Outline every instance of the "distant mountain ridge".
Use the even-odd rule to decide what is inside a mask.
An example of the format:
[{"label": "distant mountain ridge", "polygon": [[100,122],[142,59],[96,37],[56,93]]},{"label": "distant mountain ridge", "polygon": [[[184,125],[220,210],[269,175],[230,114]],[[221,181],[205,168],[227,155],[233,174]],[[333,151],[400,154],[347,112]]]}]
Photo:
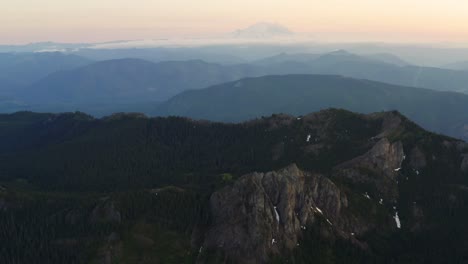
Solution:
[{"label": "distant mountain ridge", "polygon": [[367,113],[379,111],[398,110],[427,129],[441,133],[461,138],[468,139],[468,95],[449,92],[441,92],[425,89],[399,86],[366,80],[361,80],[338,76],[322,75],[288,75],[284,76],[269,76],[254,78],[249,78],[194,91],[187,91],[157,106],[153,113],[159,115],[168,115],[187,116],[192,118],[236,122],[269,115],[273,113],[284,113],[298,115],[331,107],[335,107],[363,113]]},{"label": "distant mountain ridge", "polygon": [[444,68],[456,70],[468,71],[468,61],[460,61],[462,62],[457,62],[445,65],[442,67]]},{"label": "distant mountain ridge", "polygon": [[[246,64],[223,65],[196,60],[182,61],[171,61],[155,63],[139,59],[122,59],[102,61],[67,70],[55,72],[21,89],[10,89],[10,93],[4,93],[19,103],[17,110],[28,110],[62,112],[79,110],[99,115],[108,114],[114,111],[127,111],[133,106],[148,103],[161,102],[186,90],[199,89],[248,77],[257,77],[269,75],[306,74],[318,74],[339,75],[359,79],[365,79],[405,86],[420,87],[443,91],[454,91],[468,93],[468,76],[465,72],[408,65],[394,57],[380,54],[365,56],[353,54],[343,50],[338,50],[324,54],[289,54],[285,53]],[[104,111],[98,111],[89,105],[103,105]],[[12,111],[11,106],[7,109],[0,106],[0,111]],[[148,107],[136,107],[134,111],[142,111]],[[9,83],[0,79],[0,83]],[[128,105],[122,109],[119,105]]]},{"label": "distant mountain ridge", "polygon": [[164,100],[180,92],[190,89],[200,89],[218,83],[235,80],[247,75],[255,75],[255,70],[248,65],[226,66],[208,63],[198,60],[178,62],[177,61],[156,63],[138,59],[119,59],[99,62],[80,68],[68,71],[55,73],[28,87],[23,90],[21,96],[23,100],[32,104],[83,103],[101,103],[118,102],[132,103],[142,101],[159,101]]},{"label": "distant mountain ridge", "polygon": [[[56,52],[43,52],[39,53],[0,53],[0,79],[6,80],[13,84],[13,85],[20,86],[28,85],[43,78],[52,73],[76,68],[90,64],[92,61],[83,57],[75,55]],[[10,88],[8,87],[0,87],[0,93],[2,92],[2,88]]]}]

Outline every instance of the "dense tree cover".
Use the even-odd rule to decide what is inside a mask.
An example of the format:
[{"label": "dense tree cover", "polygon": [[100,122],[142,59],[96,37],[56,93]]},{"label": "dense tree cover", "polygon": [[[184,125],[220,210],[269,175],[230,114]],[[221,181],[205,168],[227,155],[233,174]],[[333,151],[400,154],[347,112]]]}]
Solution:
[{"label": "dense tree cover", "polygon": [[[464,227],[468,217],[466,187],[468,183],[468,175],[460,170],[462,145],[450,138],[426,132],[396,112],[392,113],[378,113],[371,117],[334,109],[299,118],[283,115],[276,115],[240,124],[213,123],[176,117],[162,118],[148,118],[139,114],[116,114],[99,120],[82,113],[52,114],[38,114],[26,112],[0,116],[0,263],[100,263],[107,255],[123,263],[144,263],[150,259],[158,263],[194,263],[200,253],[193,235],[210,225],[209,198],[212,192],[234,181],[247,172],[275,170],[295,162],[300,168],[330,176],[336,165],[365,153],[375,144],[374,136],[381,132],[385,115],[398,116],[402,121],[400,129],[387,136],[392,142],[401,141],[407,154],[416,145],[429,157],[425,168],[418,173],[408,165],[409,159],[404,160],[399,178],[399,198],[397,202],[401,219],[408,226],[413,203],[417,202],[424,210],[426,220],[430,229],[415,233],[406,229],[390,234],[386,231],[370,233],[362,240],[369,241],[370,248],[367,252],[341,239],[331,239],[323,231],[324,220],[308,228],[296,250],[274,259],[278,263],[308,263],[315,261],[322,263],[463,263],[466,259],[466,237],[468,230]],[[333,177],[334,182],[350,197],[350,210],[363,215],[377,207],[362,197],[362,187]],[[203,251],[207,261],[214,263],[224,260],[222,253]],[[326,146],[317,151],[309,147],[317,143]],[[383,213],[387,213],[391,208],[382,207]],[[380,223],[378,218],[369,220]]]},{"label": "dense tree cover", "polygon": [[[161,184],[197,184],[206,185],[224,173],[239,175],[256,170],[261,171],[282,167],[294,162],[301,164],[305,168],[312,168],[326,171],[338,163],[364,152],[368,146],[362,143],[378,132],[380,120],[372,121],[339,110],[326,113],[326,132],[320,132],[321,128],[308,128],[306,122],[290,117],[281,117],[287,122],[292,122],[291,127],[274,124],[276,118],[259,120],[242,124],[227,124],[192,121],[182,118],[158,118],[150,119],[132,115],[118,115],[99,120],[90,118],[80,113],[50,116],[47,122],[32,122],[29,126],[20,128],[6,135],[0,143],[13,148],[24,150],[20,152],[6,153],[2,157],[3,172],[0,177],[4,179],[21,178],[26,179],[45,188],[54,188],[74,190],[109,190],[157,186]],[[319,132],[327,136],[320,139],[330,145],[329,149],[317,156],[303,151],[309,134],[316,140]],[[282,146],[277,158],[272,160],[273,146]],[[353,119],[364,124],[356,125]]]},{"label": "dense tree cover", "polygon": [[[193,253],[190,247],[190,236],[195,224],[208,222],[208,213],[205,208],[206,198],[190,191],[176,188],[166,188],[157,190],[145,190],[108,194],[94,194],[46,193],[22,189],[2,193],[0,200],[9,206],[0,212],[0,263],[89,263],[91,259],[99,263],[99,256],[106,252],[108,245],[113,239],[117,239],[121,245],[120,252],[110,252],[117,255],[121,260],[138,259],[134,247],[148,252],[157,251],[157,256],[154,260],[173,259],[169,263],[182,263],[193,259]],[[150,246],[139,248],[140,239],[150,240]],[[119,210],[114,212],[110,211],[111,203]],[[143,225],[144,231],[139,231]],[[152,233],[147,233],[149,229]]]}]

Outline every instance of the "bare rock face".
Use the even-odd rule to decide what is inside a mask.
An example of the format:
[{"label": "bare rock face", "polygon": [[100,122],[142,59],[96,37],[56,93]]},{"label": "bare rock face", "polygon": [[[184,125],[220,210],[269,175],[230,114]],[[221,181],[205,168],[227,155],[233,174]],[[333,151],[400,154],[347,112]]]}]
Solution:
[{"label": "bare rock face", "polygon": [[387,112],[383,113],[377,113],[369,115],[368,118],[374,119],[374,118],[378,119],[382,118],[383,120],[382,127],[382,131],[378,136],[377,134],[376,138],[383,138],[388,136],[392,133],[396,131],[401,126],[402,120],[400,115],[393,112]]},{"label": "bare rock face", "polygon": [[331,225],[333,221],[338,220],[342,208],[347,206],[347,199],[333,183],[323,176],[316,174],[309,174],[298,169],[296,165],[292,165],[277,172],[255,173],[242,177],[233,186],[227,187],[213,194],[210,201],[213,218],[213,222],[205,237],[202,249],[215,249],[224,251],[228,259],[232,260],[237,263],[268,263],[269,256],[279,253],[284,250],[290,250],[296,247],[302,231],[318,217],[326,219]]},{"label": "bare rock face", "polygon": [[396,200],[398,194],[397,185],[397,177],[405,156],[402,143],[400,142],[391,143],[387,138],[383,138],[373,146],[373,148],[363,155],[337,166],[335,174],[337,177],[341,177],[356,183],[373,185],[376,189],[378,193],[374,193],[374,196],[378,195],[381,198],[387,200]]}]

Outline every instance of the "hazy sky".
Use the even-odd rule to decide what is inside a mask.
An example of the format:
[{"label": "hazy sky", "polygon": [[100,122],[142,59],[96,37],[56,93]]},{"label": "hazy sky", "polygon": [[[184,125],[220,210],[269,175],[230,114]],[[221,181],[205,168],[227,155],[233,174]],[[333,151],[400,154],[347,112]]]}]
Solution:
[{"label": "hazy sky", "polygon": [[21,43],[41,41],[85,42],[182,36],[205,36],[209,34],[228,32],[244,27],[259,21],[271,21],[284,25],[296,32],[309,32],[323,38],[351,40],[438,41],[468,42],[468,0],[288,0],[0,0],[0,43]]}]

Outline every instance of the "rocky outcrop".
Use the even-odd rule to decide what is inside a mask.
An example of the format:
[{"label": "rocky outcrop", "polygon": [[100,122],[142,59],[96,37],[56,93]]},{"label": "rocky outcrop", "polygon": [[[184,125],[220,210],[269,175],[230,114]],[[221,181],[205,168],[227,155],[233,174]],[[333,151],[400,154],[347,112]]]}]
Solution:
[{"label": "rocky outcrop", "polygon": [[336,177],[344,178],[349,181],[358,184],[373,186],[373,188],[365,191],[371,193],[374,197],[377,196],[388,201],[395,201],[398,195],[397,184],[397,177],[405,157],[402,143],[400,142],[391,143],[387,138],[383,138],[374,145],[368,152],[363,155],[337,166],[334,173]]},{"label": "rocky outcrop", "polygon": [[376,138],[380,139],[388,136],[400,129],[402,124],[402,115],[395,111],[392,112],[388,112],[369,114],[371,115],[366,116],[366,118],[373,120],[382,120],[382,122],[381,133],[374,138]]},{"label": "rocky outcrop", "polygon": [[220,250],[226,254],[227,258],[237,263],[268,263],[269,256],[288,250],[291,250],[298,245],[302,232],[319,217],[330,226],[335,225],[337,229],[342,226],[340,218],[341,211],[348,205],[347,197],[341,192],[335,184],[322,175],[308,173],[301,171],[296,165],[292,165],[278,172],[256,173],[244,176],[232,185],[213,194],[210,201],[213,222],[205,236],[202,248]]}]

